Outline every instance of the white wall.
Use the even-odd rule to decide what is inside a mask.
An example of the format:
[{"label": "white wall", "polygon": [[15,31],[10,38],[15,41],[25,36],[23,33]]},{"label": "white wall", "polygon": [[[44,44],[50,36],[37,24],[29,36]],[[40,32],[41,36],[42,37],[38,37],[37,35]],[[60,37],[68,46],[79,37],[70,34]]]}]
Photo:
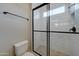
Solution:
[{"label": "white wall", "polygon": [[[16,3],[12,3],[14,4],[10,3],[10,4],[5,3],[3,4],[4,3],[0,4],[0,53],[6,53],[6,52],[10,54],[11,55],[13,55],[13,45],[18,42],[24,40],[31,40],[31,26],[30,22],[31,18],[31,4],[26,4],[18,3],[20,4]],[[6,11],[7,11],[15,14],[23,16],[30,19],[29,21],[26,20],[15,16],[9,15],[5,15],[1,12]]]}]

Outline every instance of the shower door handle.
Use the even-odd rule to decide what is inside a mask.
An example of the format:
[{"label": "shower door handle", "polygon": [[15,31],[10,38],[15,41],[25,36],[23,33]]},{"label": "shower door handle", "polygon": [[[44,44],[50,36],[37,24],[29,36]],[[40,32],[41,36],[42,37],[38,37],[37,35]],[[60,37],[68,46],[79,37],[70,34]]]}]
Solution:
[{"label": "shower door handle", "polygon": [[76,32],[76,27],[74,25],[72,28],[71,27],[69,31]]}]

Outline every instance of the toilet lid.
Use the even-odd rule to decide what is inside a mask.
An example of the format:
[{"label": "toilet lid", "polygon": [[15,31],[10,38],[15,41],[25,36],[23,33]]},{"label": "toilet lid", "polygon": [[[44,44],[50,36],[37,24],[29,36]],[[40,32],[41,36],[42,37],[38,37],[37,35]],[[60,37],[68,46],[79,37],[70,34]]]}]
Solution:
[{"label": "toilet lid", "polygon": [[22,55],[23,56],[36,56],[31,52],[27,52]]}]

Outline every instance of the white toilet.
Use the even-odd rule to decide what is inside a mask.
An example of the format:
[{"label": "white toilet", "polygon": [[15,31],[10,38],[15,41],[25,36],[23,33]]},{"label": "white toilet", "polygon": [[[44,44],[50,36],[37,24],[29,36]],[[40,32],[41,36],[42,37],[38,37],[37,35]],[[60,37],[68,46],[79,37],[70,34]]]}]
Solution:
[{"label": "white toilet", "polygon": [[19,42],[14,45],[15,53],[16,56],[36,56],[31,52],[26,51],[28,50],[28,40],[24,40],[24,41]]}]

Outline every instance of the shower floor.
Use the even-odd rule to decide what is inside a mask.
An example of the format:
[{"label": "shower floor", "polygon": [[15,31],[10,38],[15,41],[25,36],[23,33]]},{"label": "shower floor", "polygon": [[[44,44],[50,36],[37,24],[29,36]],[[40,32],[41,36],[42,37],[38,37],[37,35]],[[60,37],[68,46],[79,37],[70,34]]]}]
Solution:
[{"label": "shower floor", "polygon": [[[39,47],[34,50],[36,51],[40,54],[44,56],[48,55],[45,53],[47,53],[46,48],[47,47],[41,46],[39,46]],[[61,51],[51,50],[50,52],[50,56],[69,56]]]}]

